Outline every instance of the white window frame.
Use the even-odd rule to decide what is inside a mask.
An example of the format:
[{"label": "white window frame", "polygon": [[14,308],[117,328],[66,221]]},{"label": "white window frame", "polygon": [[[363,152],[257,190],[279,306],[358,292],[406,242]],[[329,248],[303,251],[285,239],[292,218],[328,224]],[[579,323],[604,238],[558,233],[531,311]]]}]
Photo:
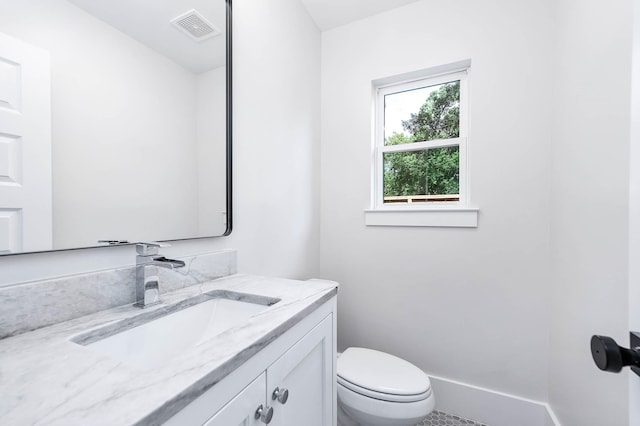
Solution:
[{"label": "white window frame", "polygon": [[[470,60],[456,63],[375,81],[373,83],[374,100],[373,104],[374,118],[372,162],[371,208],[365,211],[365,223],[369,226],[418,226],[477,227],[478,209],[470,206],[467,152],[468,138],[468,116],[469,96],[468,81]],[[384,113],[386,95],[442,84],[460,80],[460,118],[459,137],[387,146],[384,145]],[[384,204],[383,183],[384,176],[383,157],[385,153],[419,151],[450,146],[459,146],[459,201],[395,204]]]}]

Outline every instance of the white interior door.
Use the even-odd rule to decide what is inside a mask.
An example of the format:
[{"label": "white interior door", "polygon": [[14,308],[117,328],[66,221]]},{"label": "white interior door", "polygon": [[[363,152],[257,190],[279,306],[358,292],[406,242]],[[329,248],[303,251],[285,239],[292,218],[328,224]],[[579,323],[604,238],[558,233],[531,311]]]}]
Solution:
[{"label": "white interior door", "polygon": [[[634,30],[632,60],[631,124],[630,143],[630,179],[629,223],[629,330],[640,332],[640,0],[634,0]],[[629,371],[629,426],[640,426],[640,378]]]},{"label": "white interior door", "polygon": [[0,254],[52,249],[51,114],[50,63],[48,52],[0,33]]}]

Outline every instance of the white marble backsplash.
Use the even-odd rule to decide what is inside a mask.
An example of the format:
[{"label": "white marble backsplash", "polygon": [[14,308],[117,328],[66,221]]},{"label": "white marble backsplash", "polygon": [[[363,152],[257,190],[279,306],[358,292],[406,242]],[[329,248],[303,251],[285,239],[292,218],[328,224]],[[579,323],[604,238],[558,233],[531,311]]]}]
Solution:
[{"label": "white marble backsplash", "polygon": [[[0,288],[0,339],[104,310],[135,302],[135,266],[125,268],[75,275]],[[161,293],[179,289],[237,273],[237,252],[233,250],[225,250],[179,259],[185,262],[185,267],[173,270],[158,268]]]}]

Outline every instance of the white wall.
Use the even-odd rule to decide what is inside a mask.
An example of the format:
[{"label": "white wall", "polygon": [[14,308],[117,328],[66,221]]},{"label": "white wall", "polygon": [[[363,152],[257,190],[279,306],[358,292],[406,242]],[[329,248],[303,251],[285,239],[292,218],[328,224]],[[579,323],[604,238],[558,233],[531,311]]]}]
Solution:
[{"label": "white wall", "polygon": [[629,150],[632,18],[632,0],[616,0],[603,3],[593,0],[563,0],[556,2],[558,25],[554,90],[557,114],[553,143],[551,231],[552,239],[552,273],[549,381],[550,403],[562,423],[568,425],[628,425],[628,371],[618,375],[600,372],[595,366],[589,352],[589,340],[593,334],[609,335],[623,345],[628,345],[628,286]]},{"label": "white wall", "polygon": [[164,229],[164,238],[197,235],[196,111],[196,78],[192,73],[64,0],[36,0],[25,2],[1,0],[0,28],[2,32],[51,52],[52,92],[53,205],[53,234],[54,248],[63,248],[95,245],[98,239],[150,239],[154,229]]},{"label": "white wall", "polygon": [[[339,302],[339,347],[362,345],[396,353],[431,374],[537,400],[547,400],[547,383],[549,260],[549,220],[551,88],[553,70],[549,65],[549,52],[554,44],[551,33],[542,29],[553,27],[550,1],[519,1],[425,0],[323,33],[322,60],[322,136],[321,276],[341,282]],[[481,208],[478,229],[364,227],[364,211],[369,205],[371,130],[371,81],[380,78],[471,58],[469,152],[472,203]]]},{"label": "white wall", "polygon": [[[226,194],[226,169],[223,165],[225,160],[226,148],[226,67],[219,67],[200,74],[196,78],[197,116],[197,141],[198,229],[197,235],[221,235],[226,230],[226,216],[222,214],[226,209],[226,198],[215,194]],[[212,164],[220,165],[212,168]]]},{"label": "white wall", "polygon": [[[274,0],[269,2],[235,2],[234,7],[234,170],[235,229],[231,237],[195,240],[178,243],[164,251],[169,256],[182,256],[226,248],[239,249],[239,267],[242,272],[297,278],[318,276],[319,195],[318,191],[320,48],[320,34],[298,0]],[[133,264],[135,252],[131,246],[110,248],[0,257],[0,285]]]}]

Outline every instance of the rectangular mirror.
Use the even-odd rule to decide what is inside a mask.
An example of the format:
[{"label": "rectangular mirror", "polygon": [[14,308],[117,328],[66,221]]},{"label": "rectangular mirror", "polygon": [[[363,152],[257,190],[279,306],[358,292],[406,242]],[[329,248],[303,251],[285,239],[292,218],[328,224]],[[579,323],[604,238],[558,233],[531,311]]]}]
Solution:
[{"label": "rectangular mirror", "polygon": [[231,230],[231,179],[230,0],[0,0],[0,255],[77,248],[142,241],[161,241],[227,235]]}]

